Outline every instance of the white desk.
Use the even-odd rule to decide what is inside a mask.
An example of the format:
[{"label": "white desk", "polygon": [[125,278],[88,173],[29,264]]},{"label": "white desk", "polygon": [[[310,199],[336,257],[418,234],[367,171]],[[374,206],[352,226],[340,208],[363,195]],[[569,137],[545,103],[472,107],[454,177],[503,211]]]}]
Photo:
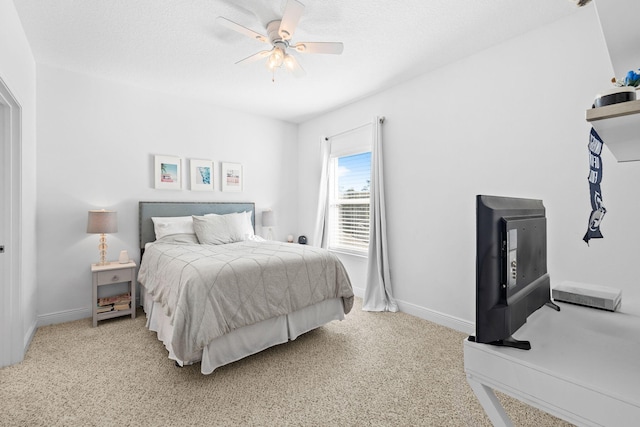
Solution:
[{"label": "white desk", "polygon": [[511,422],[493,391],[497,390],[579,426],[640,426],[640,316],[624,311],[624,300],[621,312],[610,312],[563,303],[558,303],[562,311],[557,312],[548,307],[543,307],[530,316],[526,324],[514,334],[514,338],[531,342],[532,349],[528,351],[464,341],[464,365],[468,382],[491,420],[494,426],[512,426]]}]

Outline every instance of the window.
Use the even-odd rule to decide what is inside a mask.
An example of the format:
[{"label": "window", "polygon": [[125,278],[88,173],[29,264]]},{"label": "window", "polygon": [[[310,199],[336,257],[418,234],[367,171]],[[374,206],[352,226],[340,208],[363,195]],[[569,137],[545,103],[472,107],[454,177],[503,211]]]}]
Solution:
[{"label": "window", "polygon": [[360,152],[343,155],[331,155],[329,169],[329,216],[328,221],[329,227],[328,248],[332,250],[366,254],[368,250],[369,238],[370,186],[371,172],[371,151],[363,151],[360,147]]}]

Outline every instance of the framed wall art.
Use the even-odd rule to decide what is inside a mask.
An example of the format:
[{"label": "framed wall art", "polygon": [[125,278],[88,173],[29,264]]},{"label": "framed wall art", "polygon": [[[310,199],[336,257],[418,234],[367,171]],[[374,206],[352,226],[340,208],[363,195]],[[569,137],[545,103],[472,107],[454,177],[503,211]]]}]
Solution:
[{"label": "framed wall art", "polygon": [[214,191],[214,162],[210,160],[190,159],[190,191]]},{"label": "framed wall art", "polygon": [[156,155],[155,158],[155,171],[154,175],[155,179],[155,189],[181,189],[181,161],[180,157]]},{"label": "framed wall art", "polygon": [[243,187],[243,172],[242,165],[237,163],[228,163],[224,162],[226,163],[222,163],[222,169],[221,173],[222,181],[222,191],[231,192],[241,192]]}]

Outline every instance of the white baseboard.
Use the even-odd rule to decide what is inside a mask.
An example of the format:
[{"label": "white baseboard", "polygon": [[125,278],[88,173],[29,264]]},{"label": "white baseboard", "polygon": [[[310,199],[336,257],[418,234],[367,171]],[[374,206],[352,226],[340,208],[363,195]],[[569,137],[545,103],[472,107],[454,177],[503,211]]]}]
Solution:
[{"label": "white baseboard", "polygon": [[[41,315],[38,315],[36,329],[38,327],[55,324],[68,322],[92,317],[93,315],[91,308],[80,308]],[[136,298],[136,307],[140,306],[140,301],[137,295]]]},{"label": "white baseboard", "polygon": [[355,296],[362,299],[364,298],[365,290],[366,289],[361,288],[353,287],[353,291]]},{"label": "white baseboard", "polygon": [[396,300],[400,311],[441,325],[470,335],[475,333],[475,323],[446,314],[410,303],[402,301]]},{"label": "white baseboard", "polygon": [[23,344],[24,353],[25,355],[30,345],[37,330],[37,321],[38,323],[37,319],[31,326],[25,335],[24,338]]},{"label": "white baseboard", "polygon": [[[475,323],[471,322],[446,314],[407,302],[396,300],[400,311],[441,325],[470,335],[475,333]],[[364,299],[365,289],[353,287],[353,290],[356,297]]]},{"label": "white baseboard", "polygon": [[90,308],[83,308],[79,309],[75,309],[40,315],[38,317],[37,323],[37,327],[39,327],[54,324],[63,323],[92,317],[92,313]]}]

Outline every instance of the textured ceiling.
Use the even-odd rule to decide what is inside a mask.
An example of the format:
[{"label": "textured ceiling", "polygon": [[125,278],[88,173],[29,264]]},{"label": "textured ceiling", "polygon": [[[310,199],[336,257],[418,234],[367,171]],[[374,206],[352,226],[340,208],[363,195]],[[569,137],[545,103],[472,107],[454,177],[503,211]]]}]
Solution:
[{"label": "textured ceiling", "polygon": [[281,70],[276,71],[274,83],[271,74],[261,62],[245,65],[234,65],[240,60],[269,46],[220,26],[215,19],[222,16],[266,35],[266,23],[280,17],[287,0],[13,0],[34,53],[36,62],[125,82],[142,87],[201,99],[218,105],[293,122],[301,122],[313,116],[376,92],[576,12],[578,8],[571,0],[300,0],[306,6],[292,41],[340,41],[344,43],[343,55],[297,55],[299,62],[306,71],[306,77],[296,78]]}]

